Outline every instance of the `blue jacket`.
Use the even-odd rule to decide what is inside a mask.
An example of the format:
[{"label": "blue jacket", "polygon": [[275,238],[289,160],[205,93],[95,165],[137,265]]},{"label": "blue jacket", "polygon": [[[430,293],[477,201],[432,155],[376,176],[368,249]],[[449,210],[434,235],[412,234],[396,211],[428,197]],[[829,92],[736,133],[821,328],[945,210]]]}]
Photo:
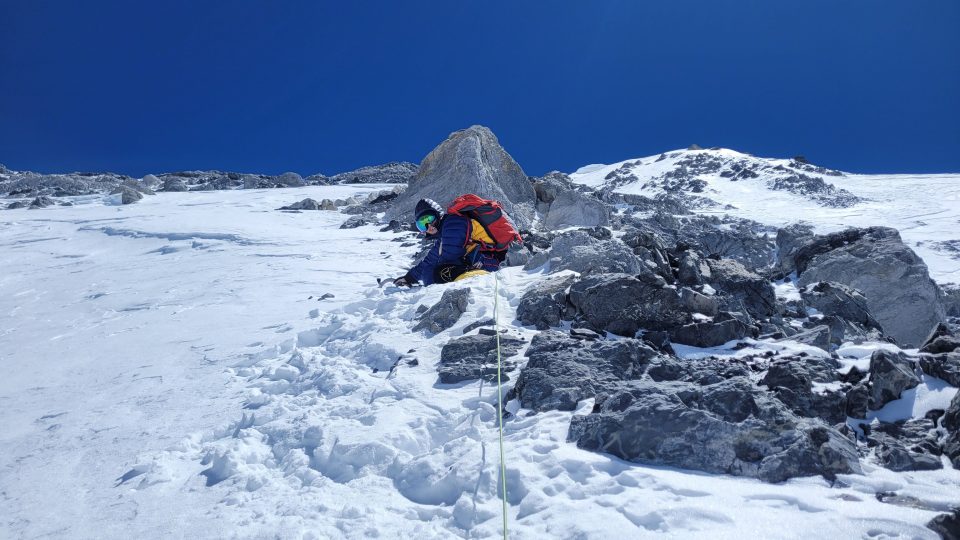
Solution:
[{"label": "blue jacket", "polygon": [[423,260],[408,272],[408,276],[420,281],[426,286],[434,283],[434,271],[437,266],[449,264],[471,266],[479,262],[483,270],[493,272],[499,269],[500,262],[491,252],[483,252],[477,247],[468,254],[467,250],[473,242],[471,239],[473,223],[469,218],[451,214],[447,214],[439,222],[435,243]]}]

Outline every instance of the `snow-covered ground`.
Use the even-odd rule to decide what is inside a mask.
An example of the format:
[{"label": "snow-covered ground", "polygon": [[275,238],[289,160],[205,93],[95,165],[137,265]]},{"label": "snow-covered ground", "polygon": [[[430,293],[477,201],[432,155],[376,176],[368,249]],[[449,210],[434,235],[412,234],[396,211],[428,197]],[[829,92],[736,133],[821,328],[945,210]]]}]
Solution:
[{"label": "snow-covered ground", "polygon": [[[335,186],[283,190],[163,193],[129,206],[109,206],[97,197],[75,199],[76,206],[0,212],[0,366],[0,538],[486,538],[501,535],[495,386],[482,383],[438,384],[435,368],[442,345],[470,323],[493,316],[495,291],[499,293],[499,321],[527,339],[536,332],[513,325],[515,308],[526,286],[543,276],[516,268],[460,283],[410,290],[377,287],[375,278],[401,276],[416,248],[373,226],[339,230],[348,216],[335,212],[284,213],[274,209],[308,196],[317,199],[368,193],[384,186]],[[520,413],[504,424],[510,535],[515,538],[904,538],[936,538],[923,524],[958,501],[960,473],[948,465],[941,471],[896,473],[864,463],[866,474],[843,476],[833,485],[820,478],[796,479],[782,484],[641,465],[578,449],[565,438],[571,414],[586,414],[593,404],[588,399],[574,412]],[[472,289],[469,309],[454,327],[435,336],[411,332],[417,306],[434,304],[447,287]],[[931,379],[882,414],[920,414],[952,397],[956,390]],[[862,362],[878,344],[841,349],[851,363]],[[914,505],[882,504],[874,494],[894,490]],[[851,225],[854,221],[818,208],[817,218]],[[937,224],[943,213],[914,219]],[[870,178],[860,184],[880,186],[882,180]]]},{"label": "snow-covered ground", "polygon": [[[786,191],[770,190],[766,184],[772,175],[762,172],[755,178],[732,180],[716,174],[698,176],[708,184],[701,195],[720,203],[721,208],[706,208],[697,211],[706,214],[728,214],[775,226],[801,222],[812,225],[818,233],[831,232],[849,227],[884,226],[898,228],[903,239],[928,265],[932,278],[939,283],[960,283],[960,174],[892,175],[855,175],[834,176],[801,171],[805,175],[817,178],[862,198],[862,202],[846,208],[834,208],[818,204],[815,200]],[[677,168],[679,161],[702,153],[732,163],[738,162],[763,167],[787,166],[791,160],[758,158],[727,149],[714,150],[679,150],[667,153],[663,160],[659,155],[624,161],[609,165],[588,165],[571,174],[573,182],[599,188],[609,183],[607,176],[627,164],[638,180],[615,188],[615,192],[652,196],[663,191],[643,186],[649,181]],[[722,205],[732,205],[735,209],[725,209]]]}]

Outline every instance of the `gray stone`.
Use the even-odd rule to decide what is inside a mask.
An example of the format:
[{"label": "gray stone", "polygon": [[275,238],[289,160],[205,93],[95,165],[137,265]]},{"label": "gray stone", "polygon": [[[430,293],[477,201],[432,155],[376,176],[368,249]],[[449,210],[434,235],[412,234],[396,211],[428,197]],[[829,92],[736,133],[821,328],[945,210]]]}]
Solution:
[{"label": "gray stone", "polygon": [[[155,192],[147,185],[143,183],[137,181],[131,178],[129,178],[122,181],[120,185],[128,187],[144,195],[155,195]],[[154,177],[153,177],[158,182],[160,181]]]},{"label": "gray stone", "polygon": [[943,417],[942,422],[943,427],[950,432],[960,432],[960,392],[957,392],[951,401]]},{"label": "gray stone", "polygon": [[819,475],[832,478],[838,474],[861,473],[855,444],[839,432],[815,420],[797,417],[780,402],[754,386],[746,377],[736,377],[703,387],[679,382],[632,381],[623,383],[599,396],[592,414],[573,417],[568,437],[583,449],[607,452],[629,461],[678,467],[715,473],[754,477],[769,482],[781,482],[793,477]]},{"label": "gray stone", "polygon": [[11,203],[5,207],[9,210],[10,209],[16,209],[29,207],[29,203],[27,203],[23,201],[16,201]]},{"label": "gray stone", "polygon": [[614,273],[625,273],[634,274],[647,270],[640,261],[625,244],[617,240],[599,241],[584,230],[578,230],[563,233],[554,238],[549,251],[541,252],[534,255],[524,268],[529,270],[537,268],[548,262],[550,263],[549,272],[569,270],[583,274]]},{"label": "gray stone", "polygon": [[676,290],[668,286],[661,277],[651,274],[641,274],[637,276],[622,274],[599,274],[585,277],[571,286],[569,298],[585,321],[595,329],[631,337],[641,328],[652,330],[665,330],[690,322],[691,316],[685,309]]},{"label": "gray stone", "polygon": [[938,515],[925,525],[938,534],[942,540],[960,540],[960,507],[951,512]]},{"label": "gray stone", "polygon": [[120,195],[121,204],[125,205],[132,204],[142,199],[143,195],[137,190],[125,185],[122,185],[110,193],[113,195]]},{"label": "gray stone", "polygon": [[695,313],[700,313],[709,316],[716,316],[719,311],[719,304],[716,298],[702,294],[684,286],[680,291],[680,295],[681,301],[688,312]]},{"label": "gray stone", "polygon": [[960,351],[955,351],[935,354],[920,354],[918,363],[922,371],[929,375],[943,380],[956,387],[960,387]]},{"label": "gray stone", "polygon": [[343,229],[351,229],[366,225],[368,225],[373,222],[362,216],[351,216],[338,228]]},{"label": "gray stone", "polygon": [[519,245],[515,242],[510,244],[505,261],[505,265],[509,267],[516,266],[524,266],[530,261],[531,253],[527,247]]},{"label": "gray stone", "polygon": [[669,329],[671,342],[698,347],[716,347],[733,340],[738,340],[752,335],[754,328],[736,320],[727,320],[720,322],[707,322],[690,324]]},{"label": "gray stone", "polygon": [[816,393],[813,389],[813,382],[826,383],[838,380],[837,366],[836,360],[813,357],[801,357],[793,356],[776,360],[770,364],[761,384],[766,385],[774,395],[794,412],[800,416],[811,418],[820,418],[830,425],[843,422],[847,416],[846,412],[847,396],[842,392],[834,389]]},{"label": "gray stone", "polygon": [[523,325],[535,325],[540,331],[559,325],[561,321],[571,310],[567,300],[567,291],[576,278],[572,275],[568,275],[549,279],[539,282],[525,292],[520,301],[517,308],[517,318]]},{"label": "gray stone", "polygon": [[790,336],[779,341],[784,341],[788,340],[816,347],[829,352],[831,345],[831,330],[829,326],[821,325]]},{"label": "gray stone", "polygon": [[415,205],[420,199],[429,198],[446,207],[458,196],[465,193],[473,193],[482,197],[499,201],[508,215],[520,229],[528,229],[532,225],[537,198],[534,189],[524,171],[501,146],[492,132],[484,126],[473,126],[467,129],[455,132],[423,159],[416,176],[409,181],[408,189],[398,197],[386,214],[385,219],[397,219],[401,221],[411,221]]},{"label": "gray stone", "polygon": [[870,364],[870,380],[871,386],[869,406],[871,410],[878,410],[891,401],[899,399],[903,391],[918,386],[921,381],[914,372],[913,365],[903,353],[894,353],[881,349],[876,351],[871,355]]},{"label": "gray stone", "polygon": [[882,327],[885,333],[896,340],[903,347],[918,347],[936,325],[944,320],[945,315],[940,288],[930,278],[925,264],[913,251],[902,242],[899,234],[894,228],[872,227],[864,229],[850,229],[812,239],[798,249],[795,256],[800,285],[806,286],[819,281],[837,282],[859,290],[866,299],[869,311]]},{"label": "gray stone", "polygon": [[848,321],[858,323],[869,328],[882,328],[871,314],[865,297],[857,290],[836,282],[817,282],[809,285],[800,290],[801,297],[806,305],[815,309],[823,314],[836,316]]},{"label": "gray stone", "polygon": [[847,392],[846,396],[845,411],[848,417],[862,419],[866,417],[870,402],[870,386],[865,383],[859,383]]},{"label": "gray stone", "polygon": [[953,352],[960,348],[960,338],[953,336],[938,336],[931,341],[925,344],[920,350],[921,353],[925,353],[936,354]]},{"label": "gray stone", "polygon": [[178,176],[164,176],[162,190],[166,192],[184,192],[189,190],[185,179]]},{"label": "gray stone", "polygon": [[876,449],[876,456],[883,466],[893,471],[937,470],[942,468],[940,457],[941,451],[933,420],[926,418],[917,418],[894,423],[879,424],[870,434],[867,440],[868,444]]},{"label": "gray stone", "polygon": [[765,318],[778,313],[777,301],[773,286],[768,280],[748,270],[743,264],[731,259],[707,260],[711,273],[711,278],[709,282],[715,289],[727,295],[730,299],[726,307],[729,311],[743,311],[757,318]]},{"label": "gray stone", "polygon": [[796,270],[794,256],[797,249],[807,241],[814,237],[812,226],[797,223],[777,230],[776,240],[777,256],[774,273],[783,278]]},{"label": "gray stone", "polygon": [[654,381],[681,381],[704,385],[714,384],[735,377],[748,377],[753,373],[746,363],[733,359],[723,359],[712,357],[697,359],[681,359],[671,356],[664,355],[652,359],[644,375]]},{"label": "gray stone", "polygon": [[[453,339],[442,347],[438,369],[440,383],[449,384],[478,379],[497,380],[497,336],[491,335],[476,334]],[[515,370],[516,364],[509,359],[520,351],[525,341],[516,337],[503,335],[499,340],[501,362],[503,366],[501,380],[510,380],[506,373]]]},{"label": "gray stone", "polygon": [[39,196],[32,201],[29,206],[30,209],[37,209],[44,208],[55,205],[56,201],[48,197],[44,196]]},{"label": "gray stone", "polygon": [[703,258],[696,252],[691,250],[687,250],[682,253],[679,258],[678,279],[682,284],[690,286],[701,285],[707,280],[708,281],[711,275],[709,266]]},{"label": "gray stone", "polygon": [[298,173],[290,172],[286,172],[276,177],[275,182],[279,185],[286,187],[299,187],[304,185],[303,179]]},{"label": "gray stone", "polygon": [[413,331],[426,330],[433,333],[438,333],[451,327],[457,322],[467,307],[470,293],[470,287],[460,289],[449,289],[445,291],[438,302],[424,313],[418,323],[414,326]]},{"label": "gray stone", "polygon": [[955,468],[960,468],[960,431],[955,431],[948,434],[948,435],[942,446],[943,454],[947,456]]},{"label": "gray stone", "polygon": [[601,390],[624,380],[639,378],[650,359],[658,354],[638,340],[630,339],[610,341],[583,341],[552,330],[535,335],[526,354],[528,361],[518,377],[516,385],[511,394],[519,399],[523,407],[539,411],[550,410],[574,410],[579,400],[595,396]]},{"label": "gray stone", "polygon": [[575,190],[571,189],[557,194],[554,200],[550,203],[549,208],[543,222],[543,227],[548,230],[553,230],[568,227],[584,227],[605,226],[609,225],[610,208],[604,203],[593,197]]},{"label": "gray stone", "polygon": [[289,205],[279,208],[279,210],[321,210],[321,204],[311,198],[306,198],[296,203],[293,203]]}]

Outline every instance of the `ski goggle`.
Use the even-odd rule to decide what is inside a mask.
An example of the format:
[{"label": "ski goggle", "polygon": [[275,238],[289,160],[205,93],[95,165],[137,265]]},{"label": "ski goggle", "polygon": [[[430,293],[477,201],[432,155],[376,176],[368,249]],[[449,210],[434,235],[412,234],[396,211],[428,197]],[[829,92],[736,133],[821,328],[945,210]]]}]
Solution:
[{"label": "ski goggle", "polygon": [[415,220],[417,229],[421,232],[426,232],[429,225],[436,220],[436,216],[430,214],[426,214]]}]

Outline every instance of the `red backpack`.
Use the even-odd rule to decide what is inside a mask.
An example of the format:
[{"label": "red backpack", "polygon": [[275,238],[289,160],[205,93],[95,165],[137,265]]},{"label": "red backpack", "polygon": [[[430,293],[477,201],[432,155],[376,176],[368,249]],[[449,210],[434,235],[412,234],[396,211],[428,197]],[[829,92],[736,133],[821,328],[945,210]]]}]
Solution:
[{"label": "red backpack", "polygon": [[458,215],[477,221],[492,240],[492,243],[480,242],[482,250],[503,251],[507,250],[512,242],[524,243],[515,226],[503,210],[499,202],[482,198],[474,194],[465,194],[456,198],[447,210],[447,213]]}]

